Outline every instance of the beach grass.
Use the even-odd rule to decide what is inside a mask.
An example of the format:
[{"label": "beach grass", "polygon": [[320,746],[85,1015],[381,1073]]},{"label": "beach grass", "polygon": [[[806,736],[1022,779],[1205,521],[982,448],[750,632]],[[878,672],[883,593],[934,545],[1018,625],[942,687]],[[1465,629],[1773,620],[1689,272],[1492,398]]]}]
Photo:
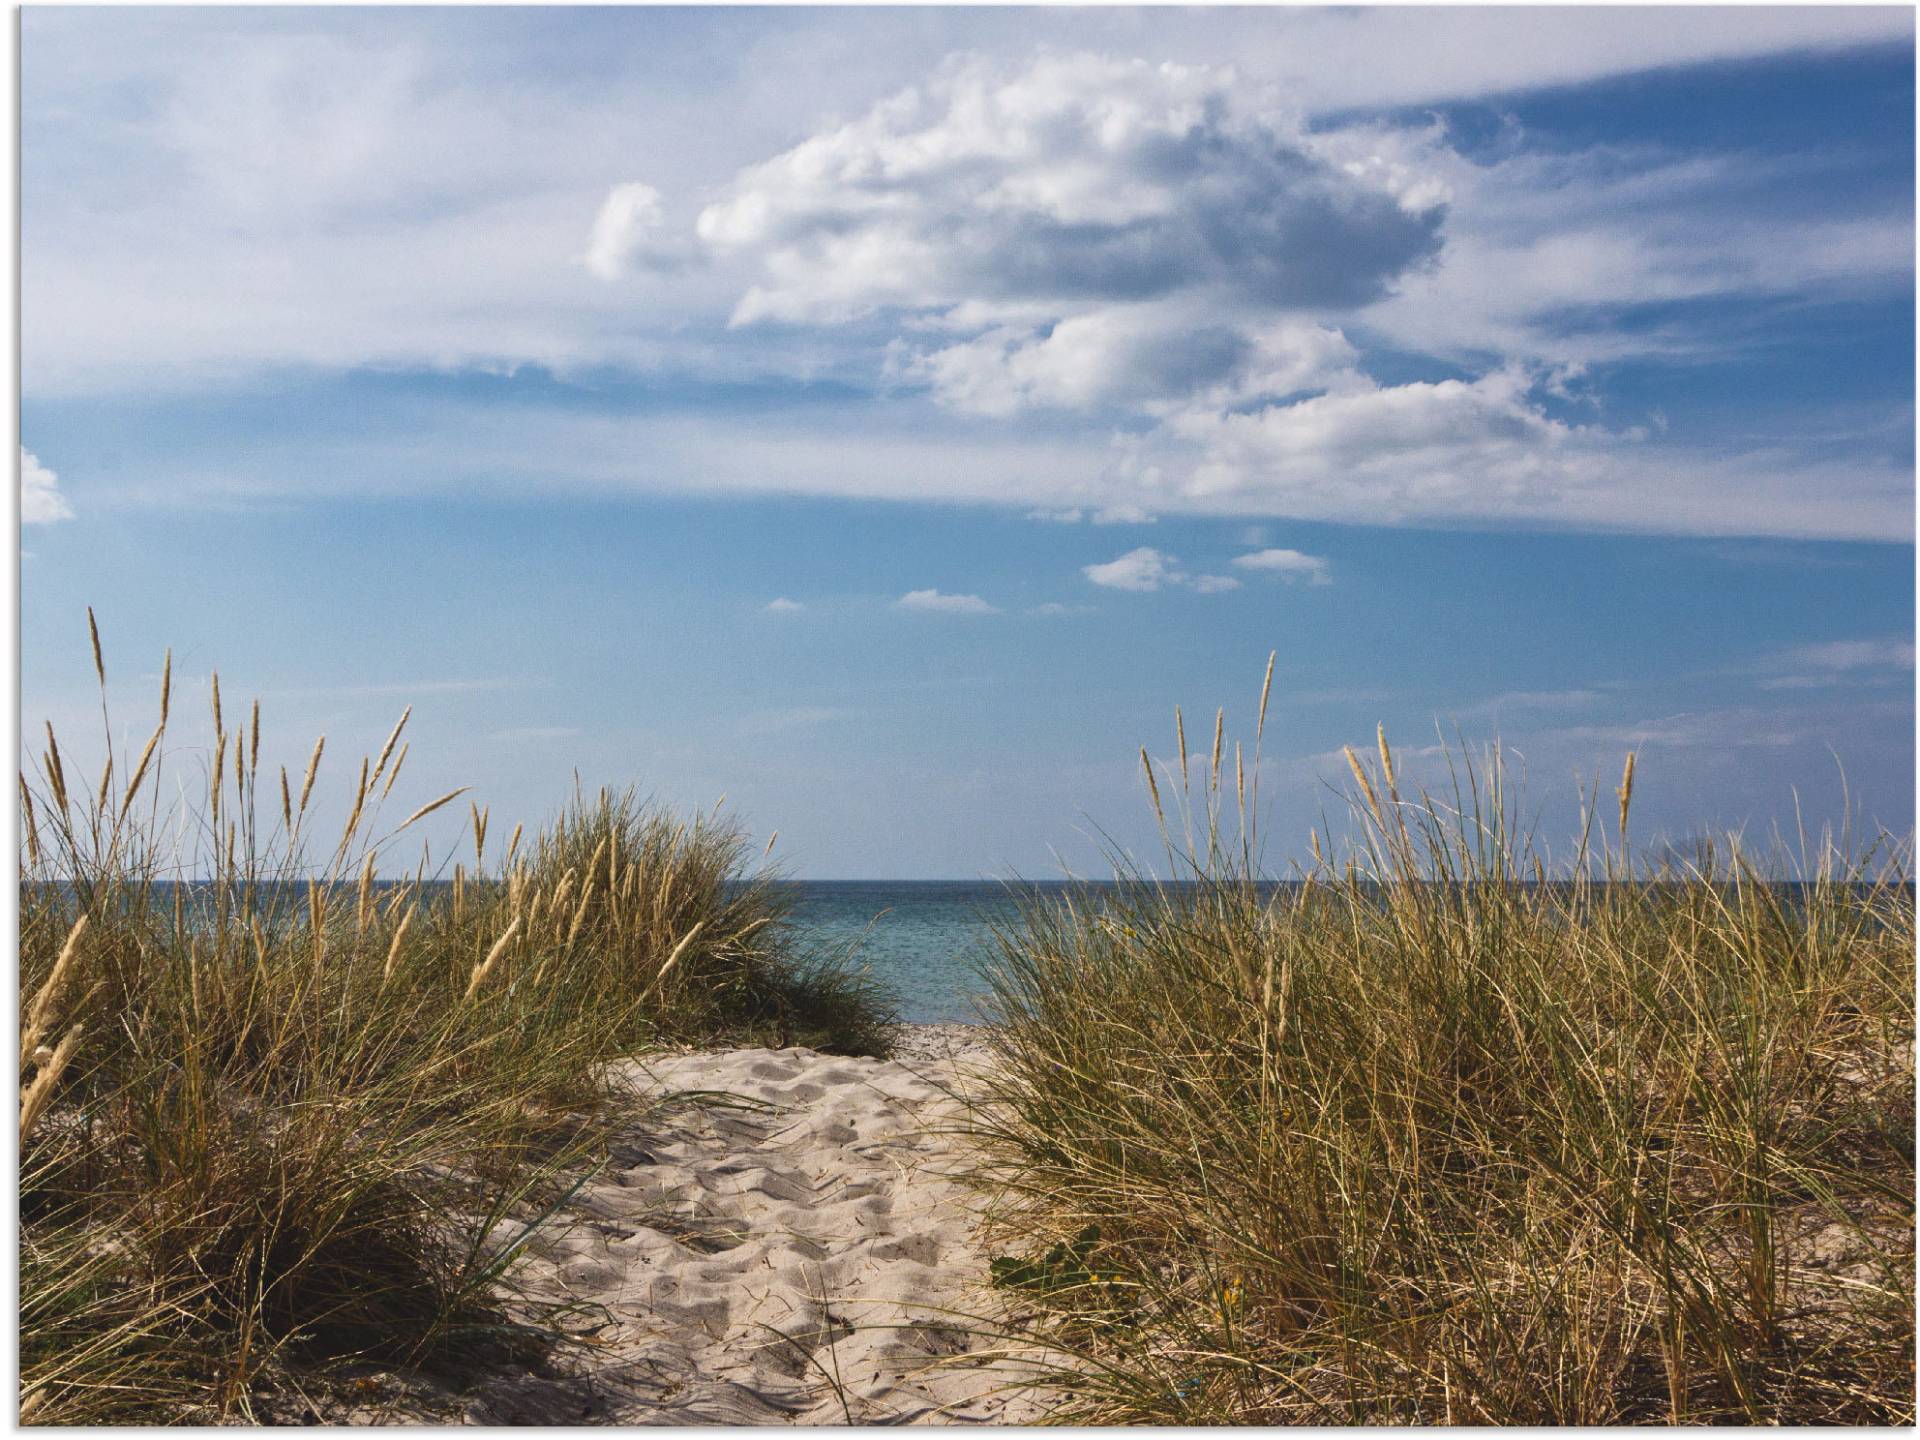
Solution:
[{"label": "beach grass", "polygon": [[1097,1423],[1912,1423],[1914,1416],[1914,904],[1909,842],[1831,837],[1758,856],[1736,842],[1680,861],[1643,859],[1631,844],[1633,769],[1587,796],[1585,833],[1557,866],[1533,843],[1500,756],[1455,756],[1433,792],[1409,784],[1384,737],[1366,758],[1350,753],[1352,827],[1341,848],[1318,830],[1287,886],[1264,884],[1246,767],[1215,738],[1210,759],[1188,757],[1181,723],[1178,761],[1147,769],[1173,885],[1122,859],[1116,892],[1033,901],[996,936],[987,965],[998,1062],[978,1113],[1004,1254],[995,1278],[1065,1354],[1063,1419]]},{"label": "beach grass", "polygon": [[[224,712],[216,675],[210,687],[214,741],[181,802],[166,741],[175,698],[168,661],[151,740],[116,749],[100,641],[88,615],[106,739],[99,779],[79,777],[54,732],[22,781],[20,1231],[21,1417],[32,1423],[313,1419],[313,1395],[377,1366],[428,1369],[530,1359],[565,1327],[510,1305],[510,1260],[574,1178],[594,1164],[616,1110],[634,1114],[609,1062],[670,1042],[792,1042],[873,1054],[889,1041],[887,995],[841,957],[799,954],[781,893],[738,825],[713,813],[684,818],[625,794],[578,795],[543,832],[503,836],[463,791],[389,810],[407,756],[405,715],[380,750],[346,768],[350,812],[339,833],[314,834],[312,797],[331,777],[323,740],[302,772],[263,767],[260,708]],[[422,819],[460,805],[470,819],[464,858],[377,882]]]}]

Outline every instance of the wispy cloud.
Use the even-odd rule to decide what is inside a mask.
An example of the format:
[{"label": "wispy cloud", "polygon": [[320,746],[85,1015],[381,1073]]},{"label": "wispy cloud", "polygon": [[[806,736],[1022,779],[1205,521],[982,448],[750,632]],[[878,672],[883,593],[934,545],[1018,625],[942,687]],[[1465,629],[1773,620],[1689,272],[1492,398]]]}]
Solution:
[{"label": "wispy cloud", "polygon": [[964,615],[987,615],[999,613],[998,607],[973,594],[944,594],[935,588],[907,592],[896,603],[899,608],[919,612]]},{"label": "wispy cloud", "polygon": [[786,597],[779,597],[766,604],[763,608],[766,613],[773,614],[791,614],[803,612],[806,608],[804,604]]},{"label": "wispy cloud", "polygon": [[1026,518],[1047,523],[1076,524],[1088,519],[1095,525],[1144,525],[1156,523],[1156,517],[1152,513],[1137,505],[1123,503],[1100,507],[1090,511],[1084,507],[1073,507],[1054,509],[1040,508],[1029,511]]},{"label": "wispy cloud", "polygon": [[1487,716],[1496,718],[1516,712],[1534,714],[1587,709],[1606,698],[1601,690],[1590,688],[1571,688],[1561,690],[1539,691],[1507,691],[1458,712],[1463,717]]},{"label": "wispy cloud", "polygon": [[1765,659],[1757,668],[1764,672],[1773,671],[1758,682],[1761,688],[1773,690],[1821,689],[1845,683],[1887,683],[1901,675],[1912,673],[1915,663],[1915,645],[1902,638],[1885,637],[1824,642],[1792,647]]}]

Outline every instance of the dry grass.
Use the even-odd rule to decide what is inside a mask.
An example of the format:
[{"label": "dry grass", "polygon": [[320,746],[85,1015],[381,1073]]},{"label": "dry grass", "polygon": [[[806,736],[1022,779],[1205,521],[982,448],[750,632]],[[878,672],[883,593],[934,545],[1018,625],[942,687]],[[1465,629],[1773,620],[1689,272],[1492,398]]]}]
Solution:
[{"label": "dry grass", "polygon": [[[503,1305],[506,1263],[567,1172],[592,1163],[614,1105],[606,1061],[667,1039],[786,1035],[858,1049],[886,1043],[883,997],[842,966],[795,961],[778,891],[753,872],[742,831],[710,816],[684,822],[625,796],[578,800],[543,834],[490,848],[486,812],[470,810],[472,855],[445,884],[372,878],[420,820],[461,798],[443,795],[391,826],[380,818],[406,756],[403,719],[381,750],[348,772],[351,816],[338,836],[311,835],[310,799],[326,778],[321,740],[302,778],[262,771],[259,707],[230,727],[213,680],[214,738],[199,799],[180,812],[164,802],[172,683],[168,664],[156,730],[131,757],[112,748],[97,784],[72,776],[54,733],[21,790],[27,837],[22,886],[21,1351],[23,1411],[36,1423],[272,1417],[300,1411],[292,1398],[356,1364],[427,1367],[523,1354],[555,1338]],[[89,615],[93,653],[105,710],[105,667]]]},{"label": "dry grass", "polygon": [[1168,774],[1181,803],[1167,851],[1185,884],[1161,884],[1135,873],[1113,895],[1034,905],[998,939],[991,971],[1002,1065],[986,1123],[1011,1248],[1040,1257],[1011,1278],[1032,1291],[1056,1340],[1079,1353],[1068,1418],[1108,1423],[1901,1423],[1914,1420],[1914,902],[1907,845],[1882,841],[1851,860],[1840,841],[1802,849],[1789,891],[1737,848],[1685,870],[1643,864],[1628,845],[1633,762],[1614,796],[1591,796],[1594,826],[1556,874],[1520,832],[1499,759],[1459,767],[1441,794],[1406,793],[1383,734],[1376,761],[1352,758],[1356,841],[1340,860],[1319,836],[1290,886],[1261,883],[1254,836],[1223,823],[1248,797],[1219,757],[1194,789]]}]

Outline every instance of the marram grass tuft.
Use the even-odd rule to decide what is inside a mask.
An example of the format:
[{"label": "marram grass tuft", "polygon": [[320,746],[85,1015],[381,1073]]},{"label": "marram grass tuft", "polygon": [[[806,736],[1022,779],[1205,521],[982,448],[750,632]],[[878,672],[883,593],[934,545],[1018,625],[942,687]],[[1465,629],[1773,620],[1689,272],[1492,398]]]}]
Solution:
[{"label": "marram grass tuft", "polygon": [[[159,726],[124,766],[107,723],[100,784],[76,783],[51,729],[33,775],[22,775],[20,1298],[21,1415],[35,1424],[291,1419],[343,1364],[429,1367],[538,1350],[556,1336],[507,1306],[512,1249],[564,1189],[563,1175],[594,1163],[617,1102],[608,1062],[664,1041],[786,1037],[859,1050],[887,1044],[885,996],[844,964],[795,957],[778,889],[754,872],[744,832],[709,815],[685,821],[623,796],[578,800],[529,844],[488,852],[488,812],[472,810],[472,870],[456,865],[451,882],[372,880],[425,819],[466,792],[432,798],[389,829],[380,816],[406,755],[404,714],[377,755],[349,771],[347,820],[337,837],[312,834],[326,740],[316,741],[297,790],[283,769],[262,780],[259,707],[234,731],[211,685],[213,736],[198,800],[177,805],[165,739],[172,691],[170,658],[162,673]],[[106,668],[92,615],[88,635],[106,712]]]},{"label": "marram grass tuft", "polygon": [[1312,862],[1280,886],[1263,881],[1250,820],[1231,833],[1214,783],[1196,801],[1169,766],[1192,841],[1174,840],[1153,784],[1176,885],[1131,870],[1115,896],[1035,902],[997,937],[988,966],[1000,1064],[978,1114],[1010,1260],[1088,1235],[1075,1275],[1034,1302],[1070,1366],[1057,1377],[1073,1394],[1063,1418],[1098,1423],[1395,1424],[1912,1423],[1914,1416],[1914,900],[1909,845],[1883,836],[1860,857],[1832,841],[1769,868],[1737,847],[1687,865],[1645,863],[1628,845],[1633,760],[1617,788],[1618,820],[1553,869],[1514,822],[1519,804],[1498,757],[1455,763],[1442,794],[1410,789],[1381,733],[1376,765],[1354,755],[1353,842],[1342,858],[1316,833]]}]

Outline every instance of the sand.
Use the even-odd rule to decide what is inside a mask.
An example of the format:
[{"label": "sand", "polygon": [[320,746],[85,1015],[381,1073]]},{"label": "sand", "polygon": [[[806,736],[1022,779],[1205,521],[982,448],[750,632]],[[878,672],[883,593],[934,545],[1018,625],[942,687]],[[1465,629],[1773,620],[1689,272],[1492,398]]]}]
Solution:
[{"label": "sand", "polygon": [[958,1100],[984,1054],[967,1027],[913,1027],[896,1060],[845,1059],[802,1049],[741,1049],[653,1058],[629,1075],[643,1095],[723,1091],[733,1098],[636,1107],[637,1123],[615,1144],[612,1162],[575,1196],[565,1221],[541,1238],[521,1265],[519,1280],[536,1299],[573,1301],[596,1343],[559,1361],[555,1374],[492,1376],[463,1396],[461,1419],[479,1424],[667,1424],[1030,1423],[1045,1411],[1043,1394],[1022,1383],[1034,1355],[975,1333],[997,1309],[975,1233],[981,1197],[954,1177],[969,1159]]}]

